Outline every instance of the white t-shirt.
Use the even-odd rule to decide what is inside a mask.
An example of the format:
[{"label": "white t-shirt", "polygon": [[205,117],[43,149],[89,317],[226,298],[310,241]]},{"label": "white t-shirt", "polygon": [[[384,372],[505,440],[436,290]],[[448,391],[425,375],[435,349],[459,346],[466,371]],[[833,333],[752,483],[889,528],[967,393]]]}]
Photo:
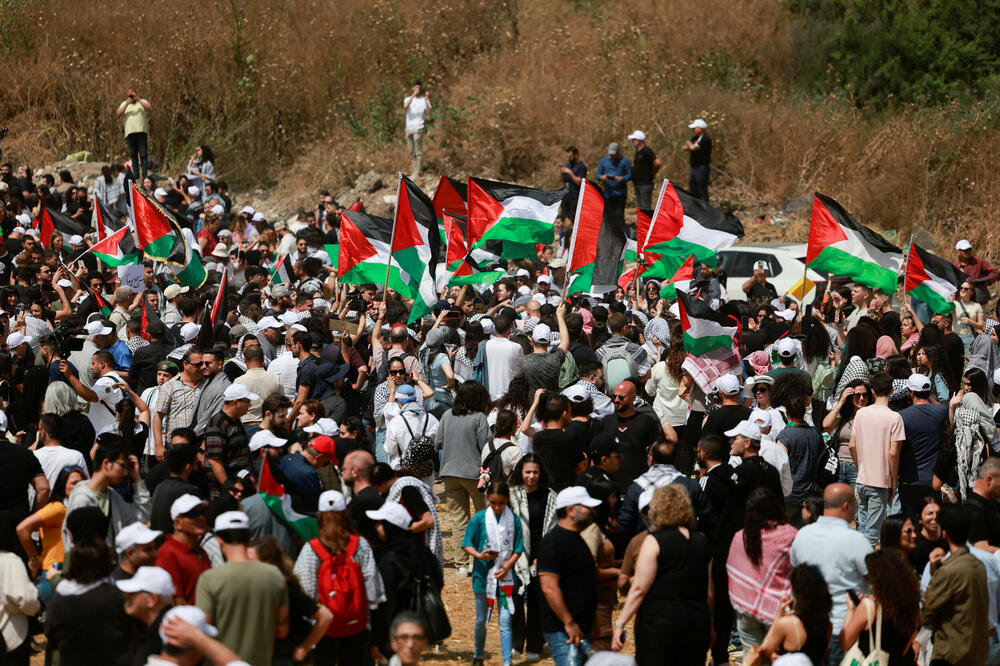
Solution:
[{"label": "white t-shirt", "polygon": [[95,436],[107,432],[113,432],[117,431],[116,406],[122,399],[122,390],[115,388],[115,384],[124,381],[115,373],[110,373],[97,379],[91,388],[98,395],[98,401],[90,403],[88,416],[95,430]]},{"label": "white t-shirt", "polygon": [[514,375],[517,362],[524,352],[520,345],[505,338],[494,338],[486,343],[485,349],[487,366],[488,382],[488,389],[492,400],[497,400],[504,396]]},{"label": "white t-shirt", "polygon": [[406,131],[414,131],[424,129],[424,116],[429,106],[428,100],[424,96],[416,97],[409,96],[404,99],[404,105],[409,104],[406,110],[405,127]]},{"label": "white t-shirt", "polygon": [[50,485],[50,489],[54,489],[59,475],[64,467],[71,466],[81,467],[85,479],[90,478],[84,457],[80,451],[58,445],[56,446],[40,446],[34,452]]}]

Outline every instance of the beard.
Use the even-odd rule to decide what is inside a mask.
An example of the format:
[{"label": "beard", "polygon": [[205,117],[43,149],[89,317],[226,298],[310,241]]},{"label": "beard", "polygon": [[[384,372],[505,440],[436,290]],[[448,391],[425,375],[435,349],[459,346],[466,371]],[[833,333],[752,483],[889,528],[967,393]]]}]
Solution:
[{"label": "beard", "polygon": [[576,513],[573,518],[574,526],[581,531],[593,523],[593,519],[592,514],[589,512],[585,514]]}]

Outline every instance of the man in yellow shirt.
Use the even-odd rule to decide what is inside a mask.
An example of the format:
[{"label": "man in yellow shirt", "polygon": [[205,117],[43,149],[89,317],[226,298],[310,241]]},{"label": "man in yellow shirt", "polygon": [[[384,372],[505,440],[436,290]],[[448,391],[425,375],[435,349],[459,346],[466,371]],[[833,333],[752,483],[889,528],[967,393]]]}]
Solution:
[{"label": "man in yellow shirt", "polygon": [[[145,178],[148,172],[148,157],[147,148],[149,124],[148,115],[152,109],[150,104],[145,98],[139,98],[134,89],[129,89],[126,98],[118,107],[117,116],[124,116],[124,130],[125,138],[130,154],[130,168],[135,179],[140,181]],[[141,174],[137,171],[141,166]]]}]

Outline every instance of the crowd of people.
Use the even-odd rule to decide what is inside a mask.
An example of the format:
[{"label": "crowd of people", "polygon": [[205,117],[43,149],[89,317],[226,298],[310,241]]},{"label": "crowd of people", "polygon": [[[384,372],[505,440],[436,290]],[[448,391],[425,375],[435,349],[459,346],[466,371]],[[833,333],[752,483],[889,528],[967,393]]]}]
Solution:
[{"label": "crowd of people", "polygon": [[[210,276],[198,290],[179,285],[168,268],[146,261],[143,289],[135,291],[84,249],[96,238],[41,238],[31,222],[45,206],[87,223],[90,194],[67,175],[35,183],[29,166],[0,168],[0,324],[6,337],[0,366],[0,664],[25,665],[40,649],[63,665],[120,664],[411,664],[454,633],[442,592],[446,581],[474,607],[471,664],[551,661],[555,664],[824,664],[857,663],[982,665],[1000,663],[1000,428],[1000,323],[986,313],[997,272],[962,239],[955,264],[967,274],[949,315],[833,275],[805,305],[775,291],[763,263],[743,286],[746,300],[725,301],[725,268],[698,264],[687,293],[700,316],[740,323],[729,365],[714,377],[687,351],[677,303],[660,298],[660,282],[646,279],[605,294],[565,294],[558,238],[534,260],[512,260],[494,284],[443,288],[432,313],[411,323],[412,303],[379,285],[340,285],[323,245],[337,242],[341,206],[324,191],[315,209],[281,221],[234,203],[217,177],[211,149],[201,145],[169,190],[146,171],[146,101],[132,91],[120,109],[143,186],[191,226],[184,232]],[[120,168],[108,167],[92,193],[110,207],[126,192]],[[597,171],[624,189],[623,160],[615,143]],[[273,284],[273,261],[284,252],[292,257],[294,282]],[[586,171],[572,150],[565,174],[568,198]],[[231,306],[213,323],[202,316],[222,287]],[[711,149],[701,120],[687,150]],[[500,654],[485,648],[495,616]],[[653,174],[660,165],[651,152],[643,157]],[[645,134],[629,136],[643,152]]]}]

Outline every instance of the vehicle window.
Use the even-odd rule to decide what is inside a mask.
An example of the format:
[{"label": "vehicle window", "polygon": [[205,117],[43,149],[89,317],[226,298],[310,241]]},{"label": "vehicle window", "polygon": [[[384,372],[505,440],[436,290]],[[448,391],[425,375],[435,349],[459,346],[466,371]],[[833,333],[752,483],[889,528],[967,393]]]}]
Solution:
[{"label": "vehicle window", "polygon": [[767,262],[770,276],[775,276],[781,273],[782,269],[781,264],[777,261],[775,256],[770,254],[753,252],[731,252],[723,251],[718,254],[721,256],[724,269],[727,275],[731,277],[750,277],[753,273],[753,264],[760,260]]}]

